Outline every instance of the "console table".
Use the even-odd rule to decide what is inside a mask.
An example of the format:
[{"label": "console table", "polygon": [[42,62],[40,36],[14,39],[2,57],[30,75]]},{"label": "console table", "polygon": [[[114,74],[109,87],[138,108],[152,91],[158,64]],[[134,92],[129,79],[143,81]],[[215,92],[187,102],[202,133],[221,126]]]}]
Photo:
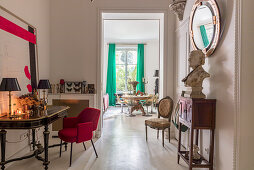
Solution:
[{"label": "console table", "polygon": [[[0,120],[0,126],[1,132],[0,130],[1,151],[1,163],[0,161],[1,169],[3,170],[5,169],[5,165],[11,162],[30,158],[34,157],[43,162],[44,168],[46,170],[48,169],[49,162],[48,157],[48,148],[50,147],[48,144],[50,131],[49,133],[48,127],[50,124],[60,118],[65,117],[69,108],[70,107],[62,106],[52,106],[48,108],[46,113],[39,114],[36,116],[30,117],[27,115],[22,116],[22,117],[11,119],[7,117],[1,117]],[[6,137],[7,132],[6,129],[33,129],[33,133],[34,133],[34,129],[43,126],[44,126],[44,147],[43,147],[39,144],[36,145],[37,147],[33,154],[26,156],[9,160],[5,160]],[[39,155],[43,153],[43,151],[45,155],[44,158]],[[33,147],[35,147],[35,143],[33,140]],[[34,134],[33,134],[33,138],[34,138]]]},{"label": "console table", "polygon": [[[180,124],[179,129],[178,154],[178,163],[179,165],[180,157],[188,164],[189,168],[189,170],[192,170],[192,168],[209,168],[209,170],[213,169],[214,142],[215,119],[216,107],[216,100],[214,99],[194,99],[182,97],[180,99],[179,120]],[[193,156],[194,134],[194,129],[196,132],[195,139],[195,143],[198,147],[199,130],[210,130],[210,147],[209,160],[207,160],[201,155],[200,154],[201,158],[200,160],[194,160],[192,154]],[[190,129],[190,147],[189,151],[182,151],[181,148],[181,127],[183,123],[186,126]]]}]

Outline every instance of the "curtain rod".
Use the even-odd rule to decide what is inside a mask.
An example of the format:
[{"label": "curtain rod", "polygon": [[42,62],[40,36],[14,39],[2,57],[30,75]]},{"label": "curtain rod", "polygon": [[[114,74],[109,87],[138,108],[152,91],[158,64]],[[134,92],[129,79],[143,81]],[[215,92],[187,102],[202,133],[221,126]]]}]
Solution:
[{"label": "curtain rod", "polygon": [[107,45],[111,44],[122,45],[136,45],[141,44],[148,45],[145,43],[107,43]]}]

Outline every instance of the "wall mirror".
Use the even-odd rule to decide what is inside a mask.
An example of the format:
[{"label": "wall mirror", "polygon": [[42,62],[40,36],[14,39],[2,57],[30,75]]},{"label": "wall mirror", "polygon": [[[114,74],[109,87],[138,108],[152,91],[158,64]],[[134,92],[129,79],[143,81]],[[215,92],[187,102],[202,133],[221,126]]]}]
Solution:
[{"label": "wall mirror", "polygon": [[191,13],[190,20],[190,38],[192,45],[195,50],[199,49],[203,51],[206,56],[210,56],[213,53],[217,46],[219,41],[220,35],[221,24],[219,7],[218,6],[215,0],[197,0],[193,6]]}]

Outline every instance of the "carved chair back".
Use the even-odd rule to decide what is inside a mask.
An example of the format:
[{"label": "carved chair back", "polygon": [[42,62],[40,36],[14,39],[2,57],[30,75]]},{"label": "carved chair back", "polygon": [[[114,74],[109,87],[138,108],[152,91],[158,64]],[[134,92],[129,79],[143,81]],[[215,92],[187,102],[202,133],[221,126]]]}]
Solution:
[{"label": "carved chair back", "polygon": [[170,121],[173,109],[173,100],[168,96],[160,100],[158,108],[158,118],[162,117],[164,118],[168,118],[169,120]]}]

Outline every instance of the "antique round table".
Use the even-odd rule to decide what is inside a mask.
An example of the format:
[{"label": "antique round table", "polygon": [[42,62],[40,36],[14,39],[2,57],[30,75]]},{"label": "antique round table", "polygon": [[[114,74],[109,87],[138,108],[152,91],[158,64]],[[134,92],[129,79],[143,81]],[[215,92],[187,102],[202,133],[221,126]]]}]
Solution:
[{"label": "antique round table", "polygon": [[130,117],[135,116],[137,116],[131,113],[135,110],[137,110],[135,111],[141,110],[142,114],[142,116],[152,116],[147,113],[145,113],[144,109],[141,102],[139,101],[151,99],[153,97],[150,95],[142,95],[144,96],[137,95],[139,96],[133,95],[125,95],[120,98],[123,98],[125,100],[130,101],[126,104],[131,107],[130,113],[129,115]]}]

